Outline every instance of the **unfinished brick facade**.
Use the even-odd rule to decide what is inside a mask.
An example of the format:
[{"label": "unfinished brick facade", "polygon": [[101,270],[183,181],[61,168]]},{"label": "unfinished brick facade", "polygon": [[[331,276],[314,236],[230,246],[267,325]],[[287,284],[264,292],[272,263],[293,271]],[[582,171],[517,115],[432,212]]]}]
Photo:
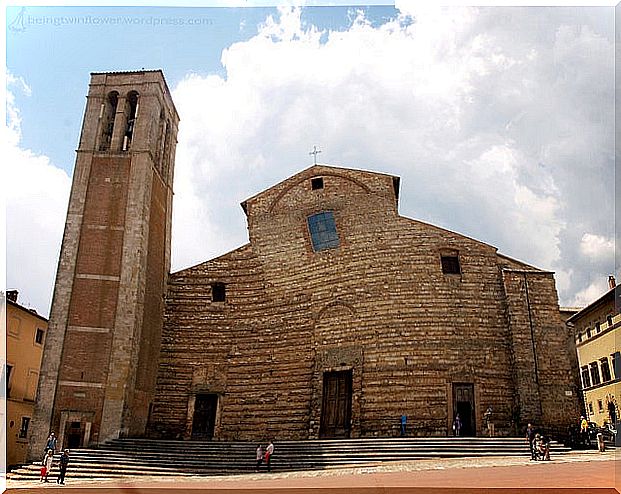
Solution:
[{"label": "unfinished brick facade", "polygon": [[49,431],[55,431],[62,447],[82,447],[124,435],[140,435],[144,433],[153,396],[163,316],[163,301],[170,264],[170,231],[173,173],[178,117],[161,71],[92,73],[77,157],[46,342],[30,445],[30,457],[39,459]]},{"label": "unfinished brick facade", "polygon": [[[301,439],[323,437],[366,437],[398,434],[400,415],[407,414],[410,435],[449,435],[455,414],[460,412],[466,436],[483,434],[483,413],[491,404],[497,434],[514,435],[528,420],[552,430],[564,430],[579,413],[576,388],[568,350],[569,335],[560,317],[553,274],[503,256],[493,246],[398,214],[399,179],[390,175],[316,165],[241,203],[248,219],[249,243],[221,257],[170,275],[155,398],[147,433],[154,437],[227,440]],[[327,233],[331,247],[315,251],[308,217],[325,211],[333,219],[337,237]],[[225,301],[213,301],[215,283],[224,284]]]},{"label": "unfinished brick facade", "polygon": [[30,440],[30,459],[39,459],[49,431],[56,431],[63,447],[90,446],[122,435],[193,439],[248,440],[386,436],[398,434],[400,415],[407,414],[409,435],[448,435],[457,412],[463,420],[463,435],[483,434],[483,412],[492,405],[497,434],[513,435],[529,420],[550,430],[564,430],[580,412],[570,356],[571,341],[560,316],[553,274],[501,255],[493,246],[398,214],[399,177],[378,173],[316,165],[243,202],[249,229],[249,243],[221,257],[169,275],[174,154],[179,120],[161,71],[92,74],[62,246]]}]

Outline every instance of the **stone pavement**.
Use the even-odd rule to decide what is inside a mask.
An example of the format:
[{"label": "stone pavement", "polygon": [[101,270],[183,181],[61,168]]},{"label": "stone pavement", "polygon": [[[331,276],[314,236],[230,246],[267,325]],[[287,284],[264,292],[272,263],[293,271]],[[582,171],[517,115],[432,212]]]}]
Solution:
[{"label": "stone pavement", "polygon": [[72,493],[89,492],[96,494],[117,494],[134,493],[157,494],[170,492],[224,494],[266,494],[270,493],[313,494],[351,494],[460,493],[508,494],[526,492],[601,493],[616,493],[621,483],[616,479],[619,466],[614,450],[604,453],[587,451],[570,453],[547,462],[532,462],[527,458],[505,457],[480,458],[437,459],[397,462],[318,471],[261,473],[212,477],[199,476],[159,479],[155,477],[129,477],[119,480],[72,480],[70,468],[65,487],[55,483],[41,484],[37,482],[9,481],[7,492],[16,494],[39,493],[49,489],[61,489]]}]

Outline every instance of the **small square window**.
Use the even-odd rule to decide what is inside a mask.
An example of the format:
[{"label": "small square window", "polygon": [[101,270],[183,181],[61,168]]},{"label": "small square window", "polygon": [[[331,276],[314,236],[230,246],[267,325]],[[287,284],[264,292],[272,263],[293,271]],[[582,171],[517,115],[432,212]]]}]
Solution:
[{"label": "small square window", "polygon": [[323,177],[318,177],[316,178],[311,179],[311,186],[312,190],[324,189]]},{"label": "small square window", "polygon": [[220,282],[216,282],[211,285],[212,291],[212,302],[224,302],[226,298],[226,289],[225,284]]},{"label": "small square window", "polygon": [[441,258],[442,270],[444,274],[461,274],[459,259],[458,255],[442,255]]},{"label": "small square window", "polygon": [[35,338],[35,343],[40,344],[40,345],[43,344],[44,335],[45,331],[39,328],[38,328],[36,329]]}]

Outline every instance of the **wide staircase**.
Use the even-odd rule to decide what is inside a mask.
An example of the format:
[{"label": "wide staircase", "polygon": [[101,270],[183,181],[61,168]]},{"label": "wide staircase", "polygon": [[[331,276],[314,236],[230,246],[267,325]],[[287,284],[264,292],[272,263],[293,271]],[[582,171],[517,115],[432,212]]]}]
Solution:
[{"label": "wide staircase", "polygon": [[[256,464],[255,455],[257,443],[241,442],[186,441],[142,439],[118,439],[90,449],[71,450],[68,477],[86,479],[116,478],[130,476],[165,476],[242,474],[254,472]],[[271,465],[274,472],[321,469],[376,464],[381,462],[443,458],[510,456],[529,457],[529,447],[523,438],[380,438],[371,439],[288,441],[276,442]],[[36,463],[22,467],[7,474],[7,479],[20,480],[37,480],[40,474],[40,465]],[[570,449],[552,441],[551,446],[551,456],[566,454]],[[54,467],[51,477],[55,480],[58,469]]]}]

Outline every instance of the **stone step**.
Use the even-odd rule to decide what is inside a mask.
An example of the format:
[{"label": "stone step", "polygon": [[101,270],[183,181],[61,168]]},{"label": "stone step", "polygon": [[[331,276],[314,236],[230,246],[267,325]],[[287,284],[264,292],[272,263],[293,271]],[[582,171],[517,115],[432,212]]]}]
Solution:
[{"label": "stone step", "polygon": [[[291,456],[278,452],[274,459],[282,463],[292,464],[313,463],[320,461],[324,463],[334,463],[355,460],[392,461],[402,459],[429,457],[495,456],[514,456],[525,455],[529,453],[528,449],[521,450],[499,451],[488,451],[478,452],[454,450],[430,451],[382,452],[375,452],[341,453],[328,456],[310,455]],[[124,457],[120,455],[98,455],[94,452],[72,458],[72,464],[89,465],[125,464],[130,465],[138,464],[143,465],[161,465],[164,461],[168,465],[215,466],[222,467],[238,465],[242,466],[253,465],[255,461],[254,456],[239,457],[234,459],[228,458],[195,458],[187,456],[174,458],[163,454],[159,456],[155,455],[135,454],[130,457]],[[563,450],[551,448],[556,454],[565,453]]]},{"label": "stone step", "polygon": [[[497,442],[493,440],[468,442],[446,441],[410,441],[372,442],[368,441],[353,443],[325,443],[310,441],[303,443],[295,443],[277,442],[277,448],[282,451],[317,451],[328,452],[332,451],[396,449],[423,449],[444,448],[448,447],[476,449],[499,448],[522,448],[527,446],[524,440],[520,440]],[[190,441],[151,442],[145,441],[128,440],[111,442],[100,446],[100,450],[128,450],[139,449],[145,451],[159,451],[157,450],[192,452],[204,454],[211,453],[254,451],[257,444],[242,444],[210,443],[194,444]]]},{"label": "stone step", "polygon": [[[322,449],[312,450],[301,450],[277,448],[279,456],[302,456],[313,457],[318,455],[335,457],[356,454],[405,454],[417,452],[421,453],[450,452],[464,453],[468,452],[477,453],[495,452],[502,453],[509,452],[520,453],[528,450],[527,446],[507,448],[461,448],[457,447],[435,448],[393,448],[337,450],[327,451]],[[193,456],[208,459],[218,460],[224,455],[219,452],[207,452],[200,454],[195,453],[191,454],[181,451],[139,450],[125,449],[94,449],[92,450],[74,450],[72,457],[75,458],[85,456],[86,458],[94,456],[102,458],[135,452],[142,458],[164,459],[169,457],[171,461],[179,459],[183,460]],[[255,450],[237,451],[237,458],[249,457],[254,458]],[[570,449],[563,446],[551,445],[552,449],[559,451]]]},{"label": "stone step", "polygon": [[[491,438],[487,437],[407,437],[399,438],[371,438],[349,439],[325,439],[303,440],[296,441],[290,440],[276,441],[282,445],[331,445],[344,446],[350,444],[354,445],[375,444],[385,444],[408,443],[418,444],[431,443],[462,443],[466,444],[473,443],[493,443],[497,444],[510,443],[523,443],[525,438],[511,437],[495,437]],[[156,439],[134,438],[124,438],[112,440],[105,444],[142,444],[146,443],[153,444],[169,445],[174,444],[182,444],[194,446],[231,447],[246,447],[250,445],[256,444],[256,442],[243,441],[228,441],[192,440]]]},{"label": "stone step", "polygon": [[[70,470],[72,478],[96,479],[138,475],[158,476],[179,475],[214,475],[253,472],[256,464],[255,457],[256,444],[247,442],[224,442],[133,439],[117,439],[104,444],[97,448],[72,450]],[[509,456],[529,456],[528,446],[522,438],[380,438],[374,439],[295,441],[275,442],[276,450],[272,462],[272,469],[282,471],[319,469],[394,461],[442,458]],[[38,479],[41,465],[31,464],[9,473],[6,478],[30,480]],[[564,454],[570,450],[552,441],[551,448],[553,455]],[[53,469],[51,476],[57,475],[57,469]]]}]

